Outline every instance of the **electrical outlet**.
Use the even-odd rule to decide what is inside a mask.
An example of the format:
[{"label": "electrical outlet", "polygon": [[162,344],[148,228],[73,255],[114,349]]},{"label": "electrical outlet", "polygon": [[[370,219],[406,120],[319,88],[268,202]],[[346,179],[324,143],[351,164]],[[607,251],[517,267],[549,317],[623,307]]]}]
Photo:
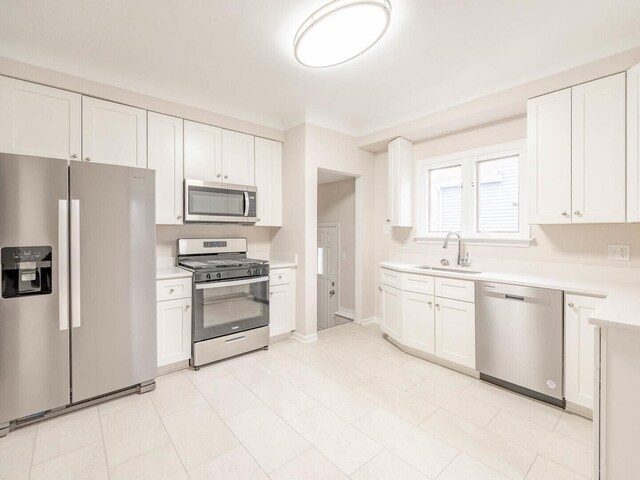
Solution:
[{"label": "electrical outlet", "polygon": [[630,245],[609,245],[608,248],[608,260],[629,261],[630,259]]}]

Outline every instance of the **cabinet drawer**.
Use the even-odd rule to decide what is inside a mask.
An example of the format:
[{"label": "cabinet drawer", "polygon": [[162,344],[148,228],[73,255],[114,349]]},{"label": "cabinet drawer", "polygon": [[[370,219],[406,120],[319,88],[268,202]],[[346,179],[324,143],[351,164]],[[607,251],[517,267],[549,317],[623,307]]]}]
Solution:
[{"label": "cabinet drawer", "polygon": [[470,281],[446,278],[435,278],[435,296],[440,297],[469,302],[475,302],[475,282]]},{"label": "cabinet drawer", "polygon": [[401,282],[403,291],[432,295],[434,294],[434,277],[418,274],[403,273]]},{"label": "cabinet drawer", "polygon": [[192,280],[189,276],[188,278],[183,278],[160,280],[157,281],[157,301],[172,300],[170,299],[189,298],[192,296]]},{"label": "cabinet drawer", "polygon": [[291,268],[283,268],[281,269],[272,269],[270,272],[270,285],[274,286],[278,285],[282,285],[291,283]]},{"label": "cabinet drawer", "polygon": [[396,271],[382,268],[380,272],[380,283],[397,288],[401,288],[401,284],[402,274]]}]

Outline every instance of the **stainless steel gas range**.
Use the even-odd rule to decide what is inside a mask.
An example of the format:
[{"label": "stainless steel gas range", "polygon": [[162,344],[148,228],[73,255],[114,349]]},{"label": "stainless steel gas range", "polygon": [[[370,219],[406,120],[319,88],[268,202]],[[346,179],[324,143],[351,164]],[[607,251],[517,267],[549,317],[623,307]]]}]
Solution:
[{"label": "stainless steel gas range", "polygon": [[247,238],[228,238],[226,239],[179,239],[177,247],[178,265],[193,272],[192,347],[191,366],[197,369],[202,365],[250,351],[268,347],[269,341],[269,266],[268,261],[247,258]]}]

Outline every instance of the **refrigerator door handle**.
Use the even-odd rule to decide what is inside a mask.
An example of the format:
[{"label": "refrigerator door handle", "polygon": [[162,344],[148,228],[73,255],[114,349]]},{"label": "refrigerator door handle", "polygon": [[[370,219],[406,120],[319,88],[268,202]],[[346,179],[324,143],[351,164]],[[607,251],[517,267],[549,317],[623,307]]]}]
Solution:
[{"label": "refrigerator door handle", "polygon": [[58,202],[58,284],[59,318],[59,331],[68,330],[69,326],[69,261],[68,252],[69,248],[68,233],[68,204],[67,200],[59,199]]},{"label": "refrigerator door handle", "polygon": [[71,310],[72,328],[76,328],[81,326],[81,296],[80,261],[80,201],[76,199],[71,199],[71,246],[70,250],[71,256]]}]

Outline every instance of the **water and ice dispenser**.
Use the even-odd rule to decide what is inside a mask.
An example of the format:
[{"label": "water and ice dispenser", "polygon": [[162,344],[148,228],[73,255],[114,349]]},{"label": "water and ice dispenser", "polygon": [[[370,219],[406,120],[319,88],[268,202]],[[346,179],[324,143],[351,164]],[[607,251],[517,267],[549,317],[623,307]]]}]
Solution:
[{"label": "water and ice dispenser", "polygon": [[50,294],[52,290],[52,248],[48,246],[35,246],[31,247],[5,247],[0,250],[0,254],[2,277],[2,298],[12,298],[30,295]]}]

